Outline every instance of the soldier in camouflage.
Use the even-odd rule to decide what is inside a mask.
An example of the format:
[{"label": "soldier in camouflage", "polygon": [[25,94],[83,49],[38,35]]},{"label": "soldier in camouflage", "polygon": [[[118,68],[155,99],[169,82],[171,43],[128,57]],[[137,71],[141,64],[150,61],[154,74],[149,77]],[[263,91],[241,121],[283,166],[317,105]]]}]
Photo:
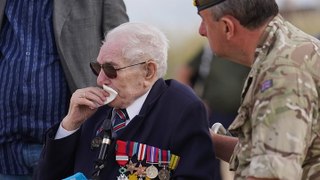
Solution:
[{"label": "soldier in camouflage", "polygon": [[212,48],[217,55],[231,59],[235,62],[252,67],[243,89],[242,100],[238,115],[228,129],[236,138],[212,133],[217,157],[230,162],[231,170],[235,171],[237,180],[252,179],[313,180],[320,179],[320,51],[320,41],[306,34],[283,19],[279,13],[275,0],[194,0],[202,20],[199,30],[200,34],[207,37]]}]

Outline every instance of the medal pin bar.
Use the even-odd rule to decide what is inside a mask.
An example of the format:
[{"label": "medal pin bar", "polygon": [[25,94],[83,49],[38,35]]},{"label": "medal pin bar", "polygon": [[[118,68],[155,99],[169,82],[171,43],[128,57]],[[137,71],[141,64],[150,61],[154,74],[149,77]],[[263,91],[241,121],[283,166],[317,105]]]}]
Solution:
[{"label": "medal pin bar", "polygon": [[146,152],[146,145],[141,143],[140,142],[137,155],[137,159],[139,163],[139,165],[136,169],[136,172],[135,172],[138,177],[138,180],[143,180],[146,175],[145,169],[146,171],[146,169],[147,168],[142,165],[142,161],[144,160]]},{"label": "medal pin bar", "polygon": [[153,179],[157,177],[158,175],[158,170],[154,165],[154,164],[158,164],[159,160],[159,154],[158,156],[159,150],[159,149],[155,147],[149,146],[147,146],[147,152],[146,163],[151,165],[147,167],[146,171],[146,175],[149,179]]},{"label": "medal pin bar", "polygon": [[128,171],[127,170],[125,167],[126,163],[127,165],[128,159],[129,159],[127,154],[126,153],[126,142],[119,140],[117,140],[116,158],[116,162],[119,164],[120,168],[119,170],[120,176],[117,177],[117,180],[128,180],[128,177],[124,174]]},{"label": "medal pin bar", "polygon": [[167,168],[168,165],[170,161],[170,150],[163,150],[159,149],[159,167],[163,167],[159,172],[158,176],[160,180],[170,180],[170,172]]},{"label": "medal pin bar", "polygon": [[130,159],[128,164],[126,165],[127,169],[130,173],[128,176],[129,180],[138,180],[138,177],[135,172],[137,167],[136,168],[137,163],[133,163],[132,161],[132,157],[136,154],[137,154],[138,149],[139,145],[140,144],[136,142],[132,142],[131,141],[127,142],[127,153],[129,157],[129,159]]}]

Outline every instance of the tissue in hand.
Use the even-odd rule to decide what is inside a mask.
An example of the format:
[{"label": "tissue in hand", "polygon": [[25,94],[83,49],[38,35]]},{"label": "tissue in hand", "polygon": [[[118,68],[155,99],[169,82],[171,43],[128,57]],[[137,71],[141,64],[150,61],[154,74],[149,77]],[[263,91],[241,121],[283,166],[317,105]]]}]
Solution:
[{"label": "tissue in hand", "polygon": [[113,89],[105,85],[103,85],[103,89],[109,93],[110,94],[108,98],[107,96],[106,102],[105,100],[104,104],[108,104],[109,103],[115,99],[118,93]]}]

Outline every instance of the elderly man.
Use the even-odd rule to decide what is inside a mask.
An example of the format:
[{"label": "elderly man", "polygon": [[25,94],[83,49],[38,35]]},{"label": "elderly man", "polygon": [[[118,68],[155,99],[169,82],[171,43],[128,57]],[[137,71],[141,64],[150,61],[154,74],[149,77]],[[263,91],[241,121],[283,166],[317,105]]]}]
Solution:
[{"label": "elderly man", "polygon": [[[213,147],[208,128],[208,123],[205,108],[200,99],[195,96],[191,89],[173,80],[163,80],[167,67],[167,53],[168,47],[167,40],[164,34],[153,26],[140,23],[124,23],[108,33],[102,46],[96,62],[91,63],[91,68],[97,76],[97,83],[99,87],[90,87],[77,90],[71,97],[69,112],[60,125],[55,126],[49,130],[39,166],[40,170],[37,175],[37,179],[60,179],[71,175],[76,172],[81,172],[87,177],[106,179],[154,179],[190,179],[205,180],[212,179],[212,174],[214,154]],[[104,87],[108,89],[112,88],[118,96],[107,105],[103,105],[109,94],[101,88]],[[110,146],[105,146],[109,141],[103,132],[108,132],[110,122],[111,124],[112,138]],[[103,148],[108,148],[107,152],[103,152]],[[100,134],[104,134],[99,140]]]},{"label": "elderly man", "polygon": [[[202,19],[199,32],[202,36],[207,36],[211,47],[217,55],[231,59],[235,62],[248,66],[252,68],[247,79],[242,95],[242,104],[239,109],[239,114],[229,128],[232,133],[237,136],[238,140],[215,134],[211,135],[214,141],[217,156],[231,163],[231,168],[236,171],[235,179],[286,179],[290,180],[305,179],[319,179],[320,165],[320,116],[319,112],[320,106],[320,77],[319,73],[320,63],[320,41],[304,33],[283,19],[278,13],[278,6],[274,0],[196,0],[195,4],[198,8],[198,12]],[[234,155],[230,158],[232,151]]]}]

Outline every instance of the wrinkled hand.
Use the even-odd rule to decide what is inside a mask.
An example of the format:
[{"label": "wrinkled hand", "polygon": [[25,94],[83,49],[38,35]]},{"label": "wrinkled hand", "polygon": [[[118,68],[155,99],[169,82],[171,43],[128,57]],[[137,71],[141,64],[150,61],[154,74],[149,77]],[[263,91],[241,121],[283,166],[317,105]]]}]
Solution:
[{"label": "wrinkled hand", "polygon": [[62,124],[61,124],[63,128],[69,131],[77,129],[84,123],[86,119],[87,119],[96,112],[98,107],[104,105],[104,102],[109,95],[109,93],[100,88],[96,87],[86,87],[88,88],[79,89],[74,92],[70,100],[69,110],[67,116],[62,120]]}]

